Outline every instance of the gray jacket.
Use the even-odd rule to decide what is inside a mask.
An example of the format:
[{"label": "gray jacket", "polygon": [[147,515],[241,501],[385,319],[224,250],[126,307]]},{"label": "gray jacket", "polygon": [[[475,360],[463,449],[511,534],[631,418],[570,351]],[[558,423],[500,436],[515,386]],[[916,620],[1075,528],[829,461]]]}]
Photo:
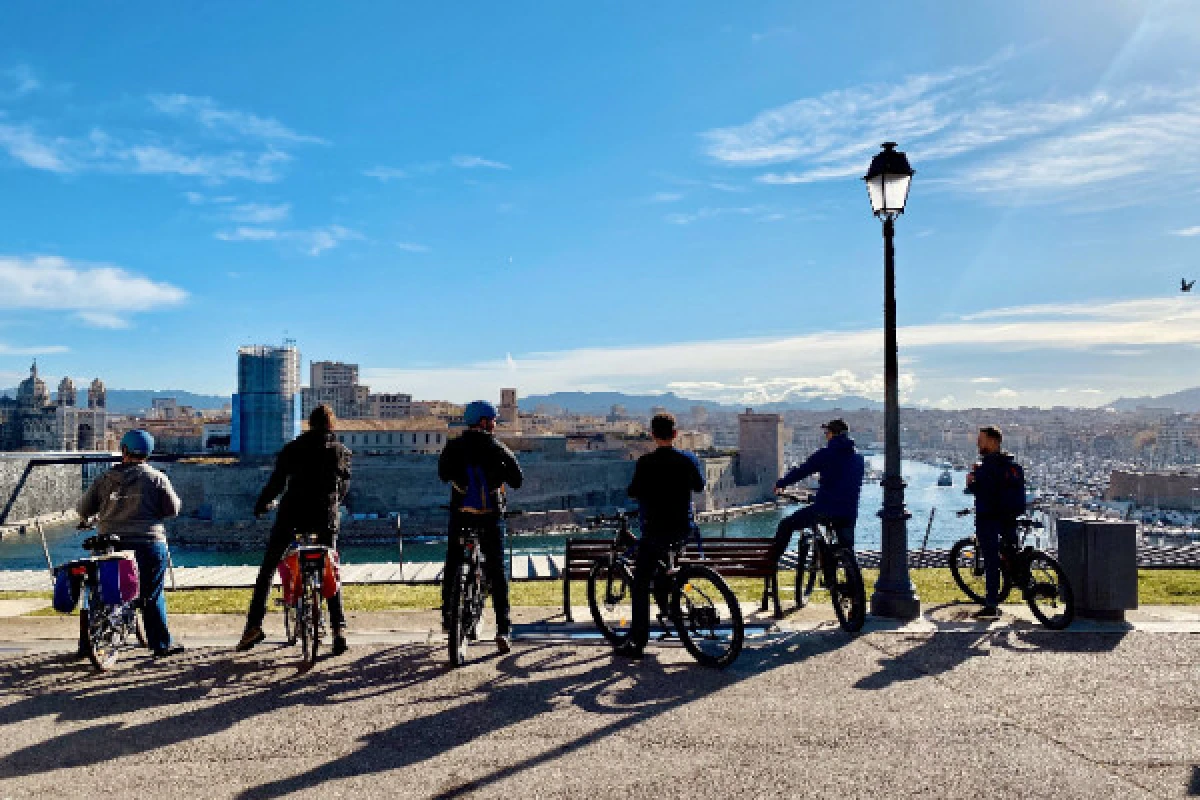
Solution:
[{"label": "gray jacket", "polygon": [[129,543],[166,539],[163,520],[176,516],[180,512],[181,502],[166,475],[145,463],[117,465],[95,481],[80,502],[78,513],[83,520],[97,515],[99,532],[109,534],[116,534]]}]

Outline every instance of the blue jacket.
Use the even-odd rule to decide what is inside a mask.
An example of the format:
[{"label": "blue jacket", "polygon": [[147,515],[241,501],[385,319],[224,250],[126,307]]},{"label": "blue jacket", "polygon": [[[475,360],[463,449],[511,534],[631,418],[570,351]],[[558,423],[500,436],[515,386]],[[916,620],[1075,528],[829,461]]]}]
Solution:
[{"label": "blue jacket", "polygon": [[817,513],[856,520],[866,461],[856,450],[854,440],[845,435],[833,436],[826,446],[817,451],[804,463],[790,470],[776,483],[776,487],[781,489],[798,482],[814,474],[820,474],[820,481],[812,507]]}]

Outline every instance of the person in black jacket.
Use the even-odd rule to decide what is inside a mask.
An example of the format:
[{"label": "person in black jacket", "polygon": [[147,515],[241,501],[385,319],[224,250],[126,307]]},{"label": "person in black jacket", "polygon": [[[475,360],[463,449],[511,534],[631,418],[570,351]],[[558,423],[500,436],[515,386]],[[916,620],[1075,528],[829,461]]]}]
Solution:
[{"label": "person in black jacket", "polygon": [[649,596],[652,583],[656,584],[656,593],[660,607],[667,605],[656,580],[659,562],[665,559],[668,552],[689,534],[694,524],[692,493],[703,491],[705,487],[704,473],[694,454],[676,449],[673,444],[677,434],[674,417],[669,414],[658,414],[651,420],[651,432],[657,449],[639,458],[627,494],[638,501],[641,513],[642,536],[637,550],[631,594],[632,615],[629,637],[616,648],[617,654],[629,658],[640,658],[649,638]]},{"label": "person in black jacket", "polygon": [[497,626],[496,645],[501,653],[509,653],[511,632],[508,577],[504,555],[504,486],[519,489],[523,482],[523,474],[513,452],[495,437],[496,408],[486,401],[474,401],[466,407],[463,419],[469,428],[460,436],[448,442],[439,459],[438,472],[441,481],[452,484],[446,559],[442,580],[443,630],[449,630],[452,578],[460,573],[464,552],[463,529],[480,531],[480,547],[484,559],[483,567],[490,585]]},{"label": "person in black jacket", "polygon": [[1012,455],[1001,450],[1003,434],[996,426],[986,426],[979,431],[977,444],[981,459],[968,474],[965,493],[975,496],[975,510],[976,537],[984,563],[986,593],[984,607],[973,616],[982,619],[995,619],[999,617],[998,598],[1000,583],[1000,546],[1015,548],[1017,544],[1017,514],[1006,501],[1006,496],[1010,491],[1009,483],[1015,461]]},{"label": "person in black jacket", "polygon": [[[339,522],[339,506],[345,497],[349,487],[351,452],[334,436],[335,418],[330,406],[320,405],[310,413],[308,430],[284,446],[277,457],[275,467],[254,508],[255,516],[265,515],[276,497],[283,493],[252,596],[243,635],[236,647],[239,651],[248,650],[265,639],[262,624],[266,611],[268,596],[277,565],[297,533],[317,533],[321,544],[335,549]],[[345,621],[340,590],[328,601],[333,638],[333,656],[346,652]]]}]

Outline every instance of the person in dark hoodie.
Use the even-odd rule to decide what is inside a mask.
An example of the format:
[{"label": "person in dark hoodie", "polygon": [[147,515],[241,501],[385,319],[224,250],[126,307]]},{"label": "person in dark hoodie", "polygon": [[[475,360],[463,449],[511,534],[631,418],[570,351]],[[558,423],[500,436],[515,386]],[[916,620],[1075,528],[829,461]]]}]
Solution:
[{"label": "person in dark hoodie", "polygon": [[775,538],[775,556],[777,560],[786,550],[794,533],[813,526],[820,517],[828,517],[832,521],[841,545],[853,551],[859,501],[865,468],[864,457],[856,452],[854,440],[849,437],[847,424],[840,417],[822,425],[827,441],[826,446],[816,451],[802,464],[790,470],[775,483],[775,490],[778,495],[787,487],[815,474],[820,474],[819,483],[814,502],[779,521]]},{"label": "person in dark hoodie", "polygon": [[1024,510],[1024,474],[1012,455],[1002,450],[1003,433],[995,426],[980,428],[977,444],[981,459],[968,474],[965,493],[974,496],[976,533],[977,540],[984,563],[986,593],[984,607],[973,616],[982,619],[995,619],[999,617],[998,598],[1000,583],[1000,550],[1002,546],[1015,549],[1017,545],[1017,518]]},{"label": "person in dark hoodie", "polygon": [[[266,515],[274,499],[283,493],[252,596],[243,635],[236,647],[237,651],[247,651],[266,638],[261,625],[265,617],[269,592],[278,563],[298,533],[316,533],[321,544],[335,549],[340,520],[339,506],[347,494],[351,472],[351,455],[349,449],[339,442],[334,434],[336,419],[329,405],[320,405],[310,413],[308,430],[285,445],[277,456],[275,468],[254,507],[254,515]],[[340,589],[328,602],[333,639],[332,654],[336,656],[346,652],[345,619]]]},{"label": "person in dark hoodie", "polygon": [[468,429],[460,436],[448,442],[439,458],[438,471],[440,480],[451,485],[451,496],[447,551],[442,583],[443,629],[448,631],[451,611],[451,578],[460,572],[463,554],[462,530],[481,531],[480,546],[484,560],[483,567],[490,586],[497,627],[496,646],[502,654],[510,651],[509,587],[504,555],[505,534],[503,513],[505,486],[518,490],[524,481],[522,471],[512,451],[494,436],[497,410],[487,401],[476,401],[467,405],[463,417]]}]

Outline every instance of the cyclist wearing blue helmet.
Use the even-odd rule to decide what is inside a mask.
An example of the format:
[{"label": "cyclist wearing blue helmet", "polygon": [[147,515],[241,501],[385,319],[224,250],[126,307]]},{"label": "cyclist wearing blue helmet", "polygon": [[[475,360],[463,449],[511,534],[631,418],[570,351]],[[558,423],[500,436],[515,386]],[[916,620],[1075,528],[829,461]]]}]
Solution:
[{"label": "cyclist wearing blue helmet", "polygon": [[[459,532],[465,527],[482,531],[480,545],[491,590],[497,625],[496,645],[502,653],[508,653],[510,645],[509,591],[504,559],[504,520],[502,515],[505,485],[518,490],[524,481],[521,469],[512,451],[494,436],[497,411],[493,405],[485,401],[475,401],[466,406],[463,419],[468,428],[462,435],[448,442],[439,459],[439,479],[451,485],[450,523],[444,576],[459,574],[464,547]],[[442,580],[443,627],[447,629],[450,610],[450,581]]]},{"label": "cyclist wearing blue helmet", "polygon": [[167,476],[146,462],[154,447],[154,439],[146,430],[136,429],[126,432],[120,442],[122,462],[104,474],[93,483],[81,501],[78,509],[82,527],[94,516],[100,533],[118,535],[123,549],[133,550],[138,567],[142,611],[148,645],[156,657],[180,653],[184,647],[173,643],[168,626],[164,586],[169,557],[163,520],[179,515],[181,503]]}]

